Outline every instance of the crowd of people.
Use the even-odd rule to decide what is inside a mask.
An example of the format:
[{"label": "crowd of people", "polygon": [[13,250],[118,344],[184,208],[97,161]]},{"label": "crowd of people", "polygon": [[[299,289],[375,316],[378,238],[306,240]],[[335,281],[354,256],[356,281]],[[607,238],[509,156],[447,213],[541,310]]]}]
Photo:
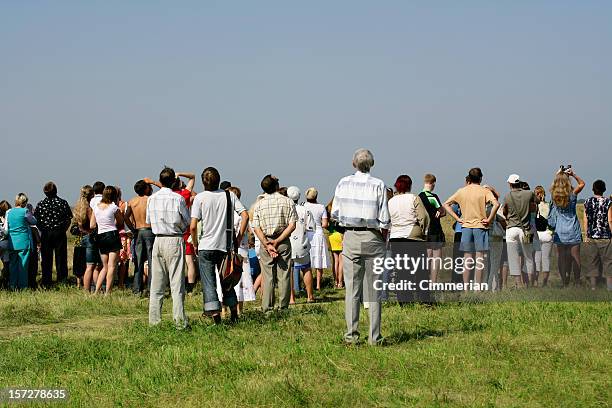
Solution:
[{"label": "crowd of people", "polygon": [[[0,202],[0,255],[3,262],[3,285],[13,290],[38,287],[38,269],[40,261],[42,289],[51,287],[54,258],[57,283],[68,282],[68,232],[76,238],[72,265],[78,286],[87,292],[110,294],[115,285],[149,298],[149,323],[159,324],[166,289],[170,290],[174,320],[178,328],[190,327],[183,306],[185,295],[191,295],[200,279],[204,314],[219,324],[226,309],[232,322],[239,318],[244,302],[254,301],[260,291],[263,312],[274,310],[278,291],[280,309],[287,308],[303,290],[308,303],[317,301],[315,294],[323,288],[324,271],[331,267],[334,288],[345,288],[346,343],[359,341],[358,323],[361,305],[366,304],[370,319],[369,343],[380,344],[381,293],[373,289],[374,274],[365,261],[386,256],[393,243],[424,243],[427,258],[441,258],[447,241],[441,219],[453,217],[453,258],[466,260],[487,259],[486,264],[475,262],[461,274],[451,271],[450,281],[486,283],[491,290],[550,285],[552,248],[556,248],[561,286],[582,285],[582,269],[586,269],[593,290],[602,277],[612,291],[612,202],[601,179],[592,184],[593,195],[584,201],[585,238],[577,212],[578,196],[586,185],[570,166],[559,168],[549,189],[551,200],[547,201],[546,189],[539,185],[533,190],[518,174],[510,174],[504,199],[495,187],[482,184],[483,174],[479,168],[470,169],[463,185],[444,202],[434,193],[437,181],[433,174],[425,174],[421,191],[413,193],[411,176],[399,175],[391,189],[370,173],[375,161],[371,152],[361,148],[354,153],[352,163],[356,172],[339,180],[332,199],[326,206],[318,202],[319,192],[312,186],[302,195],[298,186],[281,187],[278,178],[267,174],[261,181],[262,191],[249,210],[241,203],[241,189],[222,179],[217,169],[208,166],[201,174],[204,191],[195,193],[195,175],[164,168],[156,181],[145,177],[134,184],[135,197],[124,202],[121,189],[99,181],[82,187],[74,208],[58,195],[57,185],[50,181],[43,186],[45,198],[33,208],[24,192],[17,195],[13,206],[7,201]],[[221,272],[235,253],[243,268],[237,284],[229,285]],[[432,263],[426,272],[428,281],[441,281],[443,274],[438,263]],[[133,279],[129,280],[129,266],[133,264]]]}]

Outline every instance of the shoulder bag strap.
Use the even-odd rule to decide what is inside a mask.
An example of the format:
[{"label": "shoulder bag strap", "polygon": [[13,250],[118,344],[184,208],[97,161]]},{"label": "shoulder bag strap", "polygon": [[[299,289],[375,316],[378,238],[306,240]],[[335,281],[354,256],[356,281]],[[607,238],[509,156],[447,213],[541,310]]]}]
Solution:
[{"label": "shoulder bag strap", "polygon": [[227,202],[226,209],[226,245],[227,253],[229,254],[232,248],[233,240],[233,229],[232,216],[233,210],[229,191],[226,190],[225,193]]}]

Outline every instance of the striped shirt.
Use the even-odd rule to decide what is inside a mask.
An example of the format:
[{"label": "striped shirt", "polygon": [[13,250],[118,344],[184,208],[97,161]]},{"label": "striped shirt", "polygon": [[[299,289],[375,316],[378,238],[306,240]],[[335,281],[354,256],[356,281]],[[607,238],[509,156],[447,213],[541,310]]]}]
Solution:
[{"label": "striped shirt", "polygon": [[383,181],[373,177],[368,173],[363,173],[358,171],[353,175],[347,176],[340,180],[336,188],[332,208],[331,218],[339,222],[341,226],[348,227],[380,229],[389,229],[390,225],[390,217],[389,213],[385,186]]},{"label": "striped shirt", "polygon": [[294,202],[288,198],[278,193],[265,194],[261,200],[257,202],[254,208],[252,227],[261,229],[264,235],[268,237],[274,237],[279,235],[287,228],[289,224],[297,222],[297,215]]},{"label": "striped shirt", "polygon": [[182,196],[165,187],[149,197],[147,202],[146,223],[151,225],[152,230],[155,235],[182,235],[187,229],[190,223],[190,217],[185,200]]}]

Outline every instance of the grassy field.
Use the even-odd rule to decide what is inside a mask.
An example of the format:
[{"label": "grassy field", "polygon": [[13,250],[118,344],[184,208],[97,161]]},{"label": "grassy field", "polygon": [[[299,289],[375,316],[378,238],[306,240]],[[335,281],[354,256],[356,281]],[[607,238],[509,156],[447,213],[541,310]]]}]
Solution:
[{"label": "grassy field", "polygon": [[[315,406],[337,406],[544,407],[606,407],[612,404],[611,364],[612,306],[610,302],[529,302],[534,289],[505,292],[506,302],[455,302],[432,307],[414,304],[403,307],[391,302],[383,307],[383,332],[387,341],[386,347],[343,346],[344,316],[343,290],[326,289],[319,296],[322,302],[308,306],[302,298],[286,312],[265,316],[258,311],[259,302],[248,304],[244,317],[235,325],[212,326],[211,322],[200,318],[201,292],[185,301],[193,330],[178,333],[170,321],[171,299],[165,300],[163,324],[152,328],[147,325],[148,301],[118,290],[109,298],[89,296],[69,286],[48,291],[0,292],[0,387],[63,388],[69,392],[69,406]],[[367,333],[367,316],[362,312],[362,333]],[[561,289],[547,289],[554,299]],[[605,291],[601,298],[610,300]]]},{"label": "grassy field", "polygon": [[[286,312],[265,317],[251,304],[239,324],[215,326],[200,317],[201,297],[188,298],[187,305],[193,328],[188,332],[177,332],[170,322],[170,298],[165,305],[165,324],[150,329],[147,324],[147,301],[119,291],[109,298],[88,296],[68,287],[46,292],[0,293],[0,385],[14,387],[60,387],[69,391],[71,406],[288,406],[508,406],[550,407],[609,406],[612,401],[610,375],[612,371],[610,342],[612,305],[608,302],[574,303],[513,302],[469,304],[446,304],[435,307],[386,305],[383,310],[383,331],[389,344],[384,347],[344,347],[341,335],[344,329],[342,291],[325,291],[325,302],[314,305],[298,304]],[[367,333],[367,319],[363,317],[363,332]]]}]

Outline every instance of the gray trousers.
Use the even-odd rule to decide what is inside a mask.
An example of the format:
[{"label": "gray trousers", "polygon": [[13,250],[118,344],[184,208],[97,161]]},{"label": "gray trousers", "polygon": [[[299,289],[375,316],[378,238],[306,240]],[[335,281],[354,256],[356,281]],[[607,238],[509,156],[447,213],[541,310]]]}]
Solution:
[{"label": "gray trousers", "polygon": [[280,308],[285,309],[289,307],[291,289],[290,286],[289,263],[291,255],[291,248],[289,238],[277,246],[277,250],[279,254],[276,258],[272,258],[267,252],[263,244],[260,250],[260,263],[263,276],[263,285],[262,310],[265,312],[273,309],[275,301],[275,282],[278,286],[280,299]]},{"label": "gray trousers", "polygon": [[347,331],[344,337],[346,342],[355,343],[359,340],[359,333],[358,329],[361,301],[368,302],[369,308],[370,329],[368,343],[377,344],[382,338],[380,330],[381,322],[381,292],[374,290],[374,282],[377,278],[373,270],[373,258],[385,257],[385,243],[380,232],[370,230],[362,231],[347,230],[343,238],[344,278],[346,290],[345,299],[345,315],[347,327]]},{"label": "gray trousers", "polygon": [[173,318],[178,328],[185,328],[188,322],[184,310],[184,297],[185,293],[184,282],[185,252],[185,244],[182,236],[178,237],[167,237],[157,236],[154,242],[149,274],[150,274],[150,292],[149,315],[149,323],[152,325],[158,324],[161,320],[161,314],[165,290],[169,283],[173,302]]}]

